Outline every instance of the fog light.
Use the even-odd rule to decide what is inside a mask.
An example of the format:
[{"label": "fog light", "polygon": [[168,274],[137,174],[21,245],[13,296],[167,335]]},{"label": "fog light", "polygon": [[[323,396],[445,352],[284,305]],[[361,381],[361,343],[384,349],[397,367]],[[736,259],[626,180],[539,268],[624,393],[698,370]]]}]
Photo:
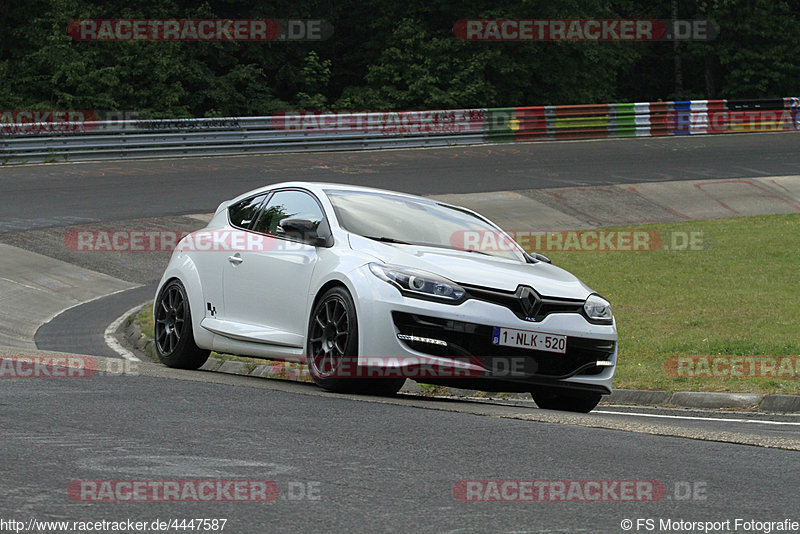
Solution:
[{"label": "fog light", "polygon": [[449,344],[445,341],[436,339],[403,334],[397,334],[398,339],[409,342],[415,342],[431,344],[442,346],[446,346]]}]

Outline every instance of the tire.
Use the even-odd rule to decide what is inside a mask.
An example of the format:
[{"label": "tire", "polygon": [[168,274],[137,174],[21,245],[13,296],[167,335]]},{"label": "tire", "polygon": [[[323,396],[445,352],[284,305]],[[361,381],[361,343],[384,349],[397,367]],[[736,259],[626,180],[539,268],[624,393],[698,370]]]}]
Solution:
[{"label": "tire", "polygon": [[199,348],[194,341],[190,307],[185,288],[179,280],[173,280],[164,286],[156,301],[154,312],[154,318],[155,348],[160,361],[168,367],[194,370],[202,366],[210,356],[210,351]]},{"label": "tire", "polygon": [[601,398],[601,394],[597,393],[572,391],[560,391],[542,390],[532,392],[533,399],[539,408],[543,409],[565,411],[583,413],[588,413],[597,406]]},{"label": "tire", "polygon": [[367,378],[351,377],[356,373],[358,360],[358,323],[355,306],[352,298],[346,289],[339,286],[330,289],[322,295],[312,311],[309,322],[307,341],[308,366],[310,375],[315,384],[330,391],[346,393],[358,393],[378,395],[394,395],[405,382],[405,378]]}]

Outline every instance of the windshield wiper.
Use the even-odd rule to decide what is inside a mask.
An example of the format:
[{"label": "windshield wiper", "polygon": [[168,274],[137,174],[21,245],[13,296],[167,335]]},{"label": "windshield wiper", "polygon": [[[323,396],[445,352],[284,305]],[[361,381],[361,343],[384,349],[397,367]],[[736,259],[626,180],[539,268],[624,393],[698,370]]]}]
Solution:
[{"label": "windshield wiper", "polygon": [[449,250],[455,250],[465,252],[482,254],[483,255],[491,255],[485,252],[477,250],[471,250],[451,247],[441,244],[418,242],[413,243],[404,241],[389,237],[379,236],[361,236],[366,238],[382,242],[397,244],[432,247],[437,248],[441,248]]},{"label": "windshield wiper", "polygon": [[461,251],[462,252],[475,253],[483,255],[491,256],[491,254],[479,250],[473,249],[472,249],[452,248],[454,249],[453,250]]},{"label": "windshield wiper", "polygon": [[394,238],[381,236],[362,236],[372,240],[389,243],[400,244],[411,245],[411,243],[400,240]]}]

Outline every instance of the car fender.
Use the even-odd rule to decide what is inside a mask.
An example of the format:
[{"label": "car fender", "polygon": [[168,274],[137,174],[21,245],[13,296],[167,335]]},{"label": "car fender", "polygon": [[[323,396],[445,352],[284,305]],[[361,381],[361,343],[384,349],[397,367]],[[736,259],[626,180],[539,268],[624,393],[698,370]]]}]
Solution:
[{"label": "car fender", "polygon": [[[369,313],[363,309],[365,300],[370,298],[372,291],[370,284],[371,280],[366,277],[364,268],[367,263],[363,258],[348,258],[339,265],[337,270],[327,272],[321,277],[316,279],[309,294],[306,308],[308,312],[305,320],[304,331],[307,335],[309,324],[315,301],[324,287],[332,282],[342,285],[348,290],[354,302],[356,314],[360,325],[364,313]],[[364,346],[364,329],[359,327],[359,347]]]},{"label": "car fender", "polygon": [[204,294],[199,272],[190,254],[174,254],[166,269],[156,292],[156,300],[164,285],[172,279],[178,279],[183,285],[186,291],[189,302],[192,319],[192,325],[195,342],[199,348],[210,349],[212,345],[214,334],[203,328],[200,325],[206,314]]}]

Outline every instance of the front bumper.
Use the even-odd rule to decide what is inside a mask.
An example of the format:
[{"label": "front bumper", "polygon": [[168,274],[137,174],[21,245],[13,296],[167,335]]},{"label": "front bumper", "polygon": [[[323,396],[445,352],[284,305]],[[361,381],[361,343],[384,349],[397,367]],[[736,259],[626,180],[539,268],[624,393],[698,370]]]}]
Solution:
[{"label": "front bumper", "polygon": [[[523,320],[506,306],[478,299],[468,299],[458,306],[403,296],[398,290],[368,273],[357,285],[361,290],[356,301],[359,323],[359,365],[398,367],[404,376],[421,382],[489,391],[531,391],[539,387],[552,387],[610,393],[617,357],[617,333],[615,324],[605,325],[592,324],[578,312],[552,312],[536,322]],[[566,354],[492,345],[492,327],[501,327],[567,336]],[[463,372],[449,373],[430,370],[445,370],[451,365]],[[426,372],[419,372],[421,363]]]}]

